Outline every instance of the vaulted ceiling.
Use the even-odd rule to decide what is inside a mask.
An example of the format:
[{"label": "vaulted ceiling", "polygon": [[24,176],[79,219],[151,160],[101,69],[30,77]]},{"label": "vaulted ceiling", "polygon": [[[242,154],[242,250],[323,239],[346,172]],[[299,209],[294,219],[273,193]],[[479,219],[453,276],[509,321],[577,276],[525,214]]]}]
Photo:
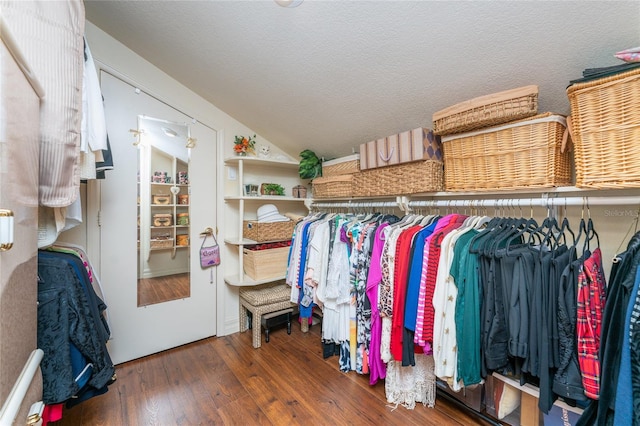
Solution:
[{"label": "vaulted ceiling", "polygon": [[612,53],[640,45],[640,1],[324,1],[304,0],[298,7],[283,8],[271,0],[249,1],[85,1],[87,19],[178,81],[293,156],[306,147],[328,158],[348,154],[361,143],[421,126],[431,127],[433,113],[450,105],[482,95],[531,84],[539,85],[539,110],[567,114],[570,108],[565,90],[570,80],[580,77],[584,69],[618,64]]}]

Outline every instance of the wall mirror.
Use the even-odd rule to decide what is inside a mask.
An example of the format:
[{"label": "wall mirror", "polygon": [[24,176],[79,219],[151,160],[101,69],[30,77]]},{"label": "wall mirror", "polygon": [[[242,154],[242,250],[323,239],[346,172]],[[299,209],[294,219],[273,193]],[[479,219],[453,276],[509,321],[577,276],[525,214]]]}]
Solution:
[{"label": "wall mirror", "polygon": [[190,297],[189,247],[190,243],[190,198],[189,161],[192,142],[188,125],[140,115],[138,119],[137,140],[135,144],[138,150],[138,307]]}]

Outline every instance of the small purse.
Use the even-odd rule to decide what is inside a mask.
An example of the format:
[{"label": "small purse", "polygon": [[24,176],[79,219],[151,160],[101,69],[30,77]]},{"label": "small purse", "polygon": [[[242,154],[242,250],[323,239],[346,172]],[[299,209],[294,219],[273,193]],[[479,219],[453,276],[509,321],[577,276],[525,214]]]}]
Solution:
[{"label": "small purse", "polygon": [[[206,268],[219,265],[221,261],[220,256],[220,248],[214,235],[212,234],[205,234],[200,250],[200,263],[202,268]],[[205,247],[206,238],[210,235],[214,240],[214,245]]]}]

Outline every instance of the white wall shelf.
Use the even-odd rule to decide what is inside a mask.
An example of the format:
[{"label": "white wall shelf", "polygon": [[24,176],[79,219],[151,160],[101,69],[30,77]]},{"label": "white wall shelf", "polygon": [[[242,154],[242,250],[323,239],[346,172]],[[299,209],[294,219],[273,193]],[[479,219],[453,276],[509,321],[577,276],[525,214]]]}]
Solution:
[{"label": "white wall shelf", "polygon": [[[262,280],[254,280],[248,277],[244,272],[243,250],[245,245],[251,245],[285,241],[287,240],[269,241],[263,241],[259,242],[243,238],[243,221],[245,217],[245,203],[271,203],[275,204],[284,203],[292,203],[296,204],[305,202],[305,198],[295,198],[291,196],[270,196],[266,195],[254,196],[244,195],[244,184],[246,169],[251,168],[261,168],[260,173],[264,169],[279,169],[280,176],[286,175],[296,176],[299,165],[298,161],[288,160],[280,160],[268,158],[234,156],[225,159],[225,165],[237,167],[236,183],[234,193],[224,196],[225,202],[237,205],[238,213],[238,225],[235,233],[225,237],[224,242],[229,245],[235,246],[233,252],[237,252],[238,267],[235,274],[225,275],[224,280],[228,285],[237,286],[255,286],[284,279],[284,275]],[[263,175],[264,179],[270,179],[269,175]]]}]

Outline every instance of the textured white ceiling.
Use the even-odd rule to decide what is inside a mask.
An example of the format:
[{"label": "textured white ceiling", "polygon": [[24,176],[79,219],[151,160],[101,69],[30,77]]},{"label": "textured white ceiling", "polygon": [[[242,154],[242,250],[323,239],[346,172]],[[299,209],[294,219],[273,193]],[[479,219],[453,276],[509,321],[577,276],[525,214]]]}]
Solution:
[{"label": "textured white ceiling", "polygon": [[640,1],[320,1],[306,0],[296,8],[282,8],[272,1],[96,1],[85,1],[87,19],[190,89],[294,156],[307,147],[328,158],[349,154],[363,142],[420,126],[431,127],[433,112],[477,96],[531,84],[539,85],[539,110],[568,114],[569,106],[565,90],[569,80],[579,78],[583,69],[621,63],[611,55],[616,51],[640,45]]}]

